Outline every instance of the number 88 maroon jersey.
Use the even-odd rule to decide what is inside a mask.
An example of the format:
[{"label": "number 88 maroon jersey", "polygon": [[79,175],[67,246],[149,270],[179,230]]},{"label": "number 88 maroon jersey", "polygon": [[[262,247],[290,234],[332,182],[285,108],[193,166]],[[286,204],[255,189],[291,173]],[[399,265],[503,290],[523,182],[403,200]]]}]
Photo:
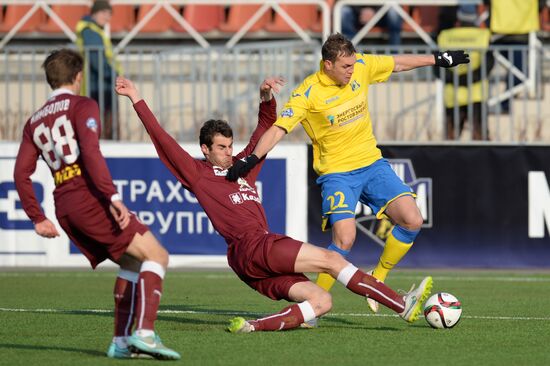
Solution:
[{"label": "number 88 maroon jersey", "polygon": [[69,90],[57,89],[43,106],[37,110],[25,124],[22,143],[16,160],[15,177],[23,207],[33,222],[41,221],[44,217],[33,191],[29,176],[35,169],[38,156],[42,157],[50,169],[56,186],[54,194],[57,216],[65,214],[69,207],[85,203],[84,197],[91,195],[109,201],[116,191],[104,158],[99,149],[100,123],[98,105],[94,100],[72,94]]}]

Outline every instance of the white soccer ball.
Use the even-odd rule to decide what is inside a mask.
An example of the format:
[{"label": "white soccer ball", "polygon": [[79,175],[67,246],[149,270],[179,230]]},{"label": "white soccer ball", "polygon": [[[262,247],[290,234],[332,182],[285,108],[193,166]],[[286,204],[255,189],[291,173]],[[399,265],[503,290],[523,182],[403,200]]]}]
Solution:
[{"label": "white soccer ball", "polygon": [[462,312],[461,302],[454,296],[451,294],[442,292],[433,295],[427,300],[424,306],[424,314],[426,320],[431,327],[440,329],[445,328],[452,328],[459,322]]}]

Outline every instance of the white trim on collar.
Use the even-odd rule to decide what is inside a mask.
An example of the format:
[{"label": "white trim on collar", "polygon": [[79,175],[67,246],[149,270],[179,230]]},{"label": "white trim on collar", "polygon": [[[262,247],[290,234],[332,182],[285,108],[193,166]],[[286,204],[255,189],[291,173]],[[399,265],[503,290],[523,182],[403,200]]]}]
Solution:
[{"label": "white trim on collar", "polygon": [[49,99],[50,99],[62,94],[69,94],[74,95],[74,94],[71,90],[64,88],[58,88],[60,89],[55,89],[50,95]]}]

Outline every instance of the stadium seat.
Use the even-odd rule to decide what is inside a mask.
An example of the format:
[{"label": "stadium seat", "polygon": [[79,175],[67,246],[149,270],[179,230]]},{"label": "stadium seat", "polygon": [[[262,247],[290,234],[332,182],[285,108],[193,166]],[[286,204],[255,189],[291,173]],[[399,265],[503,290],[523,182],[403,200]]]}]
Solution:
[{"label": "stadium seat", "polygon": [[546,5],[542,10],[540,16],[540,26],[541,30],[546,32],[550,32],[550,8]]},{"label": "stadium seat", "polygon": [[[51,10],[57,14],[66,24],[71,30],[75,29],[78,22],[82,17],[90,13],[90,7],[83,5],[52,5]],[[46,22],[46,23],[38,27],[39,31],[47,33],[62,33],[63,31],[59,26],[53,19],[49,17]]]},{"label": "stadium seat", "polygon": [[[224,7],[220,5],[188,5],[183,7],[183,17],[197,32],[209,32],[217,29],[224,19]],[[187,32],[179,23],[175,22],[171,29],[177,32]]]},{"label": "stadium seat", "polygon": [[[229,9],[229,13],[226,22],[221,24],[219,28],[223,32],[229,32],[233,33],[239,31],[242,27],[256,12],[261,6],[259,5],[232,5]],[[271,11],[268,9],[248,31],[253,32],[263,29],[268,22],[270,21],[271,17]]]},{"label": "stadium seat", "polygon": [[133,5],[113,5],[113,12],[110,24],[110,28],[112,33],[122,32],[131,30],[135,24],[135,10]]},{"label": "stadium seat", "polygon": [[[412,10],[411,16],[416,23],[427,33],[436,32],[438,28],[439,24],[439,6],[415,6]],[[403,24],[403,31],[413,32],[412,26],[405,22]]]},{"label": "stadium seat", "polygon": [[[6,9],[5,15],[3,21],[0,25],[0,32],[5,33],[9,32],[26,13],[30,10],[32,6],[22,5],[8,5]],[[42,9],[38,9],[27,22],[17,31],[21,33],[30,32],[36,31],[39,25],[40,25],[44,22],[46,18],[45,14]]]},{"label": "stadium seat", "polygon": [[[279,6],[303,29],[306,30],[312,29],[317,21],[318,14],[317,5],[293,5],[283,4]],[[283,18],[280,14],[276,12],[273,21],[265,26],[265,29],[270,32],[295,32],[292,28]]]},{"label": "stadium seat", "polygon": [[[160,33],[168,31],[172,26],[174,22],[174,18],[162,7],[144,26],[140,31],[144,33]],[[149,12],[155,5],[141,5],[139,8],[136,23],[139,23]]]}]

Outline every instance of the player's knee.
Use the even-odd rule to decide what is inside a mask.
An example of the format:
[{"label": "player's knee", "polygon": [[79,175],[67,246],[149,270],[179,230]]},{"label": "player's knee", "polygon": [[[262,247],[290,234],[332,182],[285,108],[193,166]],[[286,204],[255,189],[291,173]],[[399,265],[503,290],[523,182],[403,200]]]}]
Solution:
[{"label": "player's knee", "polygon": [[415,211],[403,217],[402,223],[397,223],[404,228],[411,231],[416,231],[420,230],[423,223],[423,219],[419,211]]},{"label": "player's knee", "polygon": [[345,233],[339,233],[335,238],[335,242],[338,246],[340,248],[346,250],[350,250],[355,240],[356,236],[355,232],[347,232]]}]

